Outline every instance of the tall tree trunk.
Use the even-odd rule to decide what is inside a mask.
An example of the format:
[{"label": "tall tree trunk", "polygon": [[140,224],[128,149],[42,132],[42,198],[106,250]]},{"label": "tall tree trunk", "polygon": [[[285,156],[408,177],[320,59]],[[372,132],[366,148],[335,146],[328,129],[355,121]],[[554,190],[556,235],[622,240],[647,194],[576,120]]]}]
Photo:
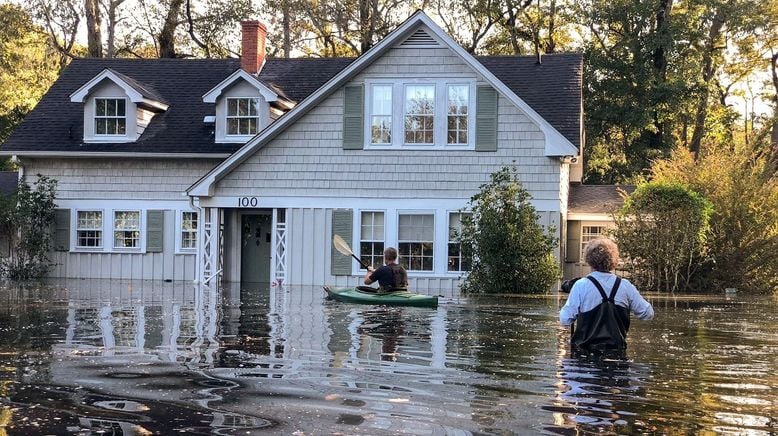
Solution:
[{"label": "tall tree trunk", "polygon": [[[665,85],[668,60],[667,59],[667,48],[671,44],[669,32],[669,19],[673,6],[673,0],[660,0],[659,5],[655,17],[655,31],[656,47],[653,52],[652,56],[655,84],[656,88],[660,88]],[[652,148],[662,148],[664,144],[665,133],[667,130],[666,122],[659,119],[657,111],[653,111],[653,121],[655,128],[655,132],[648,132],[649,143]]]},{"label": "tall tree trunk", "polygon": [[548,40],[545,49],[545,53],[549,54],[555,52],[556,43],[554,38],[556,29],[555,27],[556,23],[555,19],[557,10],[556,9],[556,0],[551,0],[550,5],[548,21]]},{"label": "tall tree trunk", "polygon": [[710,85],[716,69],[713,60],[715,51],[718,50],[717,43],[721,35],[721,32],[724,25],[725,15],[723,8],[719,7],[711,23],[703,55],[702,84],[703,88],[697,106],[692,137],[690,144],[690,150],[696,158],[700,152],[701,142],[704,134],[708,103]]},{"label": "tall tree trunk", "polygon": [[360,49],[360,53],[364,53],[372,46],[372,36],[370,33],[370,22],[371,0],[359,0],[359,19]]},{"label": "tall tree trunk", "polygon": [[107,27],[107,37],[106,58],[114,58],[116,54],[115,40],[116,32],[116,27],[118,23],[117,13],[118,9],[125,0],[109,0],[107,7],[108,22]]},{"label": "tall tree trunk", "polygon": [[287,59],[291,57],[291,9],[288,0],[283,2],[282,11],[283,45],[283,57]]},{"label": "tall tree trunk", "polygon": [[101,22],[100,8],[98,0],[85,0],[84,6],[85,8],[85,15],[87,27],[87,39],[88,57],[97,58],[103,57],[102,45]]},{"label": "tall tree trunk", "polygon": [[[778,53],[773,53],[773,55],[770,59],[770,72],[772,73],[773,81],[773,90],[776,92],[773,96],[773,129],[770,133],[770,142],[773,147],[773,151],[778,154]],[[774,156],[778,159],[778,155]]]},{"label": "tall tree trunk", "polygon": [[158,37],[159,49],[159,58],[176,58],[177,56],[175,50],[175,31],[180,22],[179,19],[184,0],[172,0],[161,31]]}]

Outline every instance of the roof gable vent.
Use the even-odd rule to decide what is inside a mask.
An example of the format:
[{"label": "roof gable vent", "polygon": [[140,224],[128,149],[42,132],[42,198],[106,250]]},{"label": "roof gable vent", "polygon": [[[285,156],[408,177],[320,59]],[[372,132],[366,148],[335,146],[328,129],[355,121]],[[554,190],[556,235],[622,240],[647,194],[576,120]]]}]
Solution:
[{"label": "roof gable vent", "polygon": [[432,36],[423,29],[418,29],[410,36],[404,41],[400,45],[400,47],[411,48],[427,48],[434,47],[438,48],[441,47],[440,43]]}]

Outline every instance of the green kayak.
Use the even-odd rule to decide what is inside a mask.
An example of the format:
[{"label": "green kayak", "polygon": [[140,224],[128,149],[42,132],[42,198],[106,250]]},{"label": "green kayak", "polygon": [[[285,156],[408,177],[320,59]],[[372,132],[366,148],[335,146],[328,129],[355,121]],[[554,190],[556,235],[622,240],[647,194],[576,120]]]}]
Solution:
[{"label": "green kayak", "polygon": [[438,301],[438,297],[418,294],[406,291],[397,291],[378,294],[380,293],[359,290],[354,288],[330,288],[324,285],[324,289],[330,298],[340,301],[352,303],[382,305],[406,306],[429,307],[437,307]]}]

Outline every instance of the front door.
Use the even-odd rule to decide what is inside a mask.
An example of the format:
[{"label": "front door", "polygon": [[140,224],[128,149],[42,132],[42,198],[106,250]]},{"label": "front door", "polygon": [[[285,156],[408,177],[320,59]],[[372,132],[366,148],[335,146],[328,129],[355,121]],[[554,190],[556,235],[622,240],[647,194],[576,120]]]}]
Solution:
[{"label": "front door", "polygon": [[268,214],[260,214],[256,215],[242,215],[241,278],[241,282],[246,283],[268,283],[270,279],[271,247],[272,217]]}]

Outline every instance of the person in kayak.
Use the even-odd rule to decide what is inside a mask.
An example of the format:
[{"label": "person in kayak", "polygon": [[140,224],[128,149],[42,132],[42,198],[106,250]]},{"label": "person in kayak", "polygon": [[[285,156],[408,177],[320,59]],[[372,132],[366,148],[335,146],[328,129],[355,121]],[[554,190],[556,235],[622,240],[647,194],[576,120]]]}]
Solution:
[{"label": "person in kayak", "polygon": [[618,277],[614,274],[619,258],[618,248],[615,242],[607,238],[601,238],[590,241],[585,250],[585,260],[592,270],[589,276],[576,281],[571,290],[566,303],[559,312],[560,322],[565,327],[577,322],[571,338],[571,343],[575,349],[590,351],[626,350],[626,337],[630,321],[630,312],[642,320],[650,320],[655,315],[652,306],[640,294],[634,285],[629,280]]},{"label": "person in kayak", "polygon": [[369,285],[377,281],[379,284],[379,293],[400,290],[407,290],[408,284],[407,273],[403,267],[397,263],[398,253],[394,247],[389,247],[384,250],[384,265],[375,270],[369,265],[364,280],[364,284]]}]

